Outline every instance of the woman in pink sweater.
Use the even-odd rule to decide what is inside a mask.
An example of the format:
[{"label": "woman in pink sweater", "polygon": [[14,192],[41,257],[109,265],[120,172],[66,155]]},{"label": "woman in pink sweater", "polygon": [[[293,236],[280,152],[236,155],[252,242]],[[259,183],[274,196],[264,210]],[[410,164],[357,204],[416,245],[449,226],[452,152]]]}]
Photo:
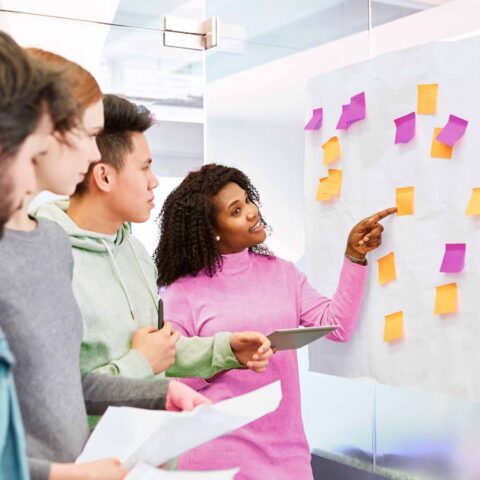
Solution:
[{"label": "woman in pink sweater", "polygon": [[[277,329],[336,324],[340,327],[327,337],[334,341],[347,341],[354,330],[359,312],[367,274],[365,255],[380,245],[383,228],[378,221],[397,210],[390,208],[364,220],[354,227],[349,236],[338,288],[332,299],[325,298],[310,286],[305,276],[292,263],[274,256],[263,243],[266,237],[266,224],[259,211],[259,195],[246,175],[234,168],[210,164],[188,175],[166,200],[161,213],[161,237],[154,256],[159,274],[158,285],[167,287],[164,295],[165,315],[182,334],[188,336],[210,336],[220,331],[253,330],[268,334]],[[214,402],[245,393],[279,379],[282,385],[283,400],[276,411],[244,427],[189,452],[180,458],[179,468],[187,470],[224,469],[240,465],[239,480],[276,479],[312,480],[309,448],[302,423],[297,359],[295,351],[280,351],[271,358],[269,367],[261,376],[246,370],[232,370],[217,376],[209,382],[201,379],[188,379],[188,383]]]}]

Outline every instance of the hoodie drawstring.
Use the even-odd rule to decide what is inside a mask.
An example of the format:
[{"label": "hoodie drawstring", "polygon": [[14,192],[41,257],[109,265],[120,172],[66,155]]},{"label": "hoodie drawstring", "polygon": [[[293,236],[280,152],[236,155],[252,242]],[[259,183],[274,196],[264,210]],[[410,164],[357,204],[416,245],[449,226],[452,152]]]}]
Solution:
[{"label": "hoodie drawstring", "polygon": [[132,303],[126,287],[123,281],[115,259],[112,252],[107,243],[104,239],[100,239],[100,240],[106,249],[108,253],[112,266],[115,275],[124,292],[130,311],[132,319],[135,321],[135,315]]},{"label": "hoodie drawstring", "polygon": [[155,291],[154,293],[150,288],[149,283],[141,266],[140,262],[133,246],[129,238],[128,237],[127,241],[132,251],[137,264],[138,268],[140,271],[145,284],[149,292],[156,309],[158,312],[158,299]]}]

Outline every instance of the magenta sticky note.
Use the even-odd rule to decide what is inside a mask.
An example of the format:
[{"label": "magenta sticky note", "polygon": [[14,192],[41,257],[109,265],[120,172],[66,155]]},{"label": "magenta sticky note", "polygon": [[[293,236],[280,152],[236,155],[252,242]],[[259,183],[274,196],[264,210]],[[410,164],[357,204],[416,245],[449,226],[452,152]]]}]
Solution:
[{"label": "magenta sticky note", "polygon": [[305,124],[304,130],[318,130],[322,127],[323,119],[323,108],[318,108],[313,110],[312,116],[306,125]]},{"label": "magenta sticky note", "polygon": [[349,125],[348,120],[348,113],[349,105],[342,105],[342,113],[336,127],[336,129],[347,129]]},{"label": "magenta sticky note", "polygon": [[362,92],[350,98],[350,103],[342,106],[342,113],[338,122],[336,128],[340,130],[349,128],[352,124],[356,122],[364,119],[366,115],[366,107],[365,94],[366,93]]},{"label": "magenta sticky note", "polygon": [[466,244],[462,243],[463,244],[445,244],[445,251],[443,259],[440,270],[441,272],[450,273],[457,273],[462,271],[464,267],[465,263]]},{"label": "magenta sticky note", "polygon": [[448,122],[438,135],[437,135],[436,139],[442,143],[451,147],[463,136],[465,132],[468,125],[468,121],[454,115],[450,115]]},{"label": "magenta sticky note", "polygon": [[351,98],[351,100],[348,115],[349,116],[348,120],[350,125],[355,122],[364,119],[366,115],[366,110],[365,93],[361,92]]},{"label": "magenta sticky note", "polygon": [[403,143],[407,143],[411,141],[415,136],[416,124],[416,118],[415,111],[404,116],[398,118],[394,120],[396,127],[395,144]]}]

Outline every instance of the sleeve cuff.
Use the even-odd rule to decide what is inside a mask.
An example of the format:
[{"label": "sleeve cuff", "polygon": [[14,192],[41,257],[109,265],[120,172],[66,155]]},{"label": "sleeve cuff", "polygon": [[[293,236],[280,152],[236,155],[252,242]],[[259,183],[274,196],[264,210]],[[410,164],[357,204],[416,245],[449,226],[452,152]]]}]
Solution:
[{"label": "sleeve cuff", "polygon": [[50,475],[51,466],[52,464],[48,461],[35,458],[28,458],[28,466],[31,480],[48,480]]},{"label": "sleeve cuff", "polygon": [[224,370],[244,367],[238,361],[231,348],[230,339],[232,334],[228,332],[222,332],[215,335],[215,347],[212,362],[212,366],[219,370],[219,371]]},{"label": "sleeve cuff", "polygon": [[137,349],[130,349],[128,353],[119,359],[112,362],[118,369],[119,375],[135,378],[149,378],[154,376],[154,373],[150,365],[143,355]]},{"label": "sleeve cuff", "polygon": [[363,278],[364,277],[366,277],[368,270],[368,261],[366,265],[362,265],[351,261],[346,257],[344,257],[343,267],[342,269],[342,273],[346,272],[344,273],[355,275],[359,275]]}]

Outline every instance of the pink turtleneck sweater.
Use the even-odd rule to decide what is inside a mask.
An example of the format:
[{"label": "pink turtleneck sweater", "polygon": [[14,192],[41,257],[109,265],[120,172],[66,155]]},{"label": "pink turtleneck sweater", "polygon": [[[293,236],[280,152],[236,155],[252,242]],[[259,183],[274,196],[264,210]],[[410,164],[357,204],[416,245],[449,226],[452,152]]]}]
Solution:
[{"label": "pink turtleneck sweater", "polygon": [[[277,329],[339,324],[339,328],[326,338],[335,341],[347,341],[354,330],[359,312],[367,274],[367,268],[344,260],[337,291],[332,299],[325,298],[312,288],[304,275],[292,263],[276,257],[269,258],[246,251],[224,256],[222,269],[212,278],[202,273],[195,277],[183,277],[167,288],[163,295],[166,320],[171,320],[177,330],[187,336],[210,336],[222,331],[259,331],[267,335]],[[179,459],[179,470],[216,470],[240,466],[241,470],[236,480],[281,479],[309,480],[313,478],[310,463],[310,452],[304,431],[301,415],[301,402],[296,351],[280,351],[272,357],[268,369],[263,373],[255,373],[245,369],[230,370],[209,383],[202,379],[186,379],[187,383],[215,402],[245,393],[280,379],[282,384],[283,400],[276,411],[231,433],[192,450]]]}]

